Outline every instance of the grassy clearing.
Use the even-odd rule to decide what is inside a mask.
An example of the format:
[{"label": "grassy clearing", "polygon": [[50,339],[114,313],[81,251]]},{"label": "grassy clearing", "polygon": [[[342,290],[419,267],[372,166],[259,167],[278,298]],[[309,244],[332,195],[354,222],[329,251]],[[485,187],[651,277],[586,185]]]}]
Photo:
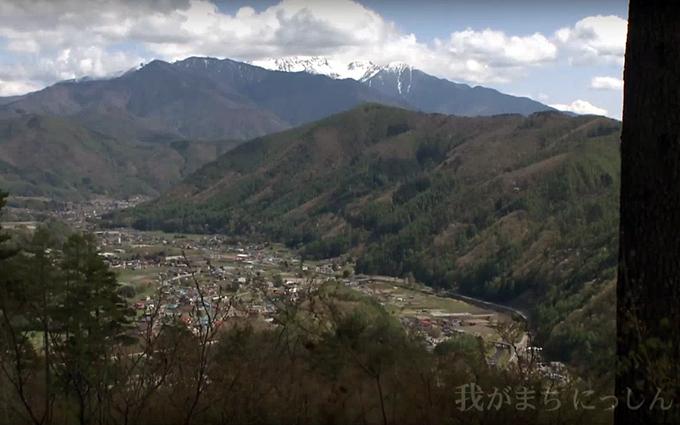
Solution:
[{"label": "grassy clearing", "polygon": [[371,290],[385,298],[389,301],[388,310],[397,311],[404,315],[411,315],[419,313],[443,313],[454,314],[467,313],[475,315],[480,314],[492,314],[493,312],[472,305],[462,301],[438,296],[433,294],[429,294],[416,289],[407,288],[393,283],[383,282],[375,282],[370,285]]}]

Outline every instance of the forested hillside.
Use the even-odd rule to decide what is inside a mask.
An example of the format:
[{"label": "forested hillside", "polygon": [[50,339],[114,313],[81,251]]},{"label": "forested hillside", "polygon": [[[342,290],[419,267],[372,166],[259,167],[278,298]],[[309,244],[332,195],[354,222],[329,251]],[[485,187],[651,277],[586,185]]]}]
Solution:
[{"label": "forested hillside", "polygon": [[539,338],[553,357],[604,372],[614,347],[613,296],[610,283],[615,279],[619,174],[619,122],[596,116],[571,117],[557,112],[472,118],[417,113],[378,105],[367,105],[293,130],[252,140],[205,166],[156,201],[111,218],[114,223],[127,223],[139,228],[223,233],[274,238],[300,249],[308,257],[333,257],[347,252],[356,258],[360,272],[402,276],[411,274],[427,284],[515,305],[530,312]]},{"label": "forested hillside", "polygon": [[10,119],[0,119],[0,186],[15,195],[34,196],[45,196],[57,199],[86,199],[92,196],[127,197],[133,195],[156,195],[203,165],[240,143],[236,141],[212,141],[208,142],[176,140],[172,142],[155,144],[116,139],[85,127],[73,119],[51,116],[25,114],[19,117]]}]

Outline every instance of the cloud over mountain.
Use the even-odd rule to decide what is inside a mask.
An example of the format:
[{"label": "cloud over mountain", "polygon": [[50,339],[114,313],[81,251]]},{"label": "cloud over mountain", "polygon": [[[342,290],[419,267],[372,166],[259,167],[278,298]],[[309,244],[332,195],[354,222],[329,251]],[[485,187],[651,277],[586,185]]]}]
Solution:
[{"label": "cloud over mountain", "polygon": [[578,99],[568,104],[551,104],[550,106],[558,110],[572,112],[578,114],[589,114],[606,116],[608,111],[605,109],[596,106],[585,100]]}]

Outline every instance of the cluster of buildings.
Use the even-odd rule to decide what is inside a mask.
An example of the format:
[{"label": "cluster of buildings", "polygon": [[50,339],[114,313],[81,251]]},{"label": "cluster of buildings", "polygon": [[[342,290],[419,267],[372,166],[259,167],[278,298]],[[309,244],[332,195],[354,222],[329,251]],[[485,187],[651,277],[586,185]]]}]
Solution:
[{"label": "cluster of buildings", "polygon": [[93,230],[96,225],[92,222],[110,212],[130,208],[148,200],[149,198],[141,196],[135,196],[125,200],[120,200],[105,198],[97,198],[86,201],[72,202],[59,202],[51,206],[50,211],[50,215],[57,219],[68,223],[76,229],[87,230]]},{"label": "cluster of buildings", "polygon": [[304,264],[297,258],[269,244],[237,244],[220,235],[170,235],[154,232],[142,232],[131,229],[97,230],[101,254],[112,268],[121,271],[120,283],[132,285],[138,290],[146,286],[146,293],[137,295],[133,304],[138,313],[140,330],[146,330],[151,322],[155,326],[170,322],[179,322],[198,332],[222,320],[235,317],[257,319],[267,323],[273,322],[280,301],[296,301],[302,292],[313,283],[306,276],[334,273],[338,266],[332,263]]},{"label": "cluster of buildings", "polygon": [[432,348],[449,338],[457,334],[466,333],[462,328],[466,325],[465,319],[471,317],[467,312],[460,314],[454,314],[447,316],[440,317],[418,316],[401,316],[400,321],[405,328],[416,332],[423,335],[428,344]]}]

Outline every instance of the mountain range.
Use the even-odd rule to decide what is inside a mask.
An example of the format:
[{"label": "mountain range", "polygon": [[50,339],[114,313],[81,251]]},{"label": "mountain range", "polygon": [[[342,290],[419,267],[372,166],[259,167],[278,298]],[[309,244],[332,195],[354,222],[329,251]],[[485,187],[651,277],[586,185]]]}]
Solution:
[{"label": "mountain range", "polygon": [[0,101],[0,118],[13,118],[26,113],[68,117],[95,131],[117,138],[145,141],[232,139],[248,139],[316,120],[335,113],[352,108],[363,102],[376,102],[418,110],[467,116],[512,113],[528,114],[552,108],[530,99],[506,95],[491,89],[460,84],[433,77],[405,64],[389,64],[381,67],[370,63],[353,62],[340,69],[322,58],[302,59],[284,59],[259,62],[275,70],[226,59],[193,57],[172,63],[156,60],[111,78],[101,79],[84,78],[61,82],[36,92]]},{"label": "mountain range", "polygon": [[388,104],[403,104],[397,99],[391,98],[352,80],[336,80],[316,75],[276,72],[234,61],[192,57],[181,61],[170,63],[157,60],[115,78],[101,79],[82,79],[61,82],[39,91],[16,98],[0,107],[0,118],[11,118],[28,113],[67,117],[76,120],[88,128],[116,138],[150,141],[237,139],[247,139],[318,119],[336,112],[348,109],[366,101],[375,101]]},{"label": "mountain range", "polygon": [[[190,171],[229,149],[239,140],[243,141],[318,120],[367,102],[373,102],[410,109],[461,115],[487,115],[503,113],[529,114],[549,107],[525,98],[514,97],[489,89],[458,84],[436,78],[403,64],[380,66],[371,63],[351,62],[339,73],[323,59],[301,61],[297,59],[280,60],[265,64],[275,70],[227,59],[193,57],[172,63],[156,60],[108,78],[83,78],[61,82],[29,94],[0,99],[0,154],[0,184],[16,194],[78,197],[94,194],[126,196],[135,192],[154,195],[176,183]],[[173,146],[185,146],[195,147],[178,152]]]}]

